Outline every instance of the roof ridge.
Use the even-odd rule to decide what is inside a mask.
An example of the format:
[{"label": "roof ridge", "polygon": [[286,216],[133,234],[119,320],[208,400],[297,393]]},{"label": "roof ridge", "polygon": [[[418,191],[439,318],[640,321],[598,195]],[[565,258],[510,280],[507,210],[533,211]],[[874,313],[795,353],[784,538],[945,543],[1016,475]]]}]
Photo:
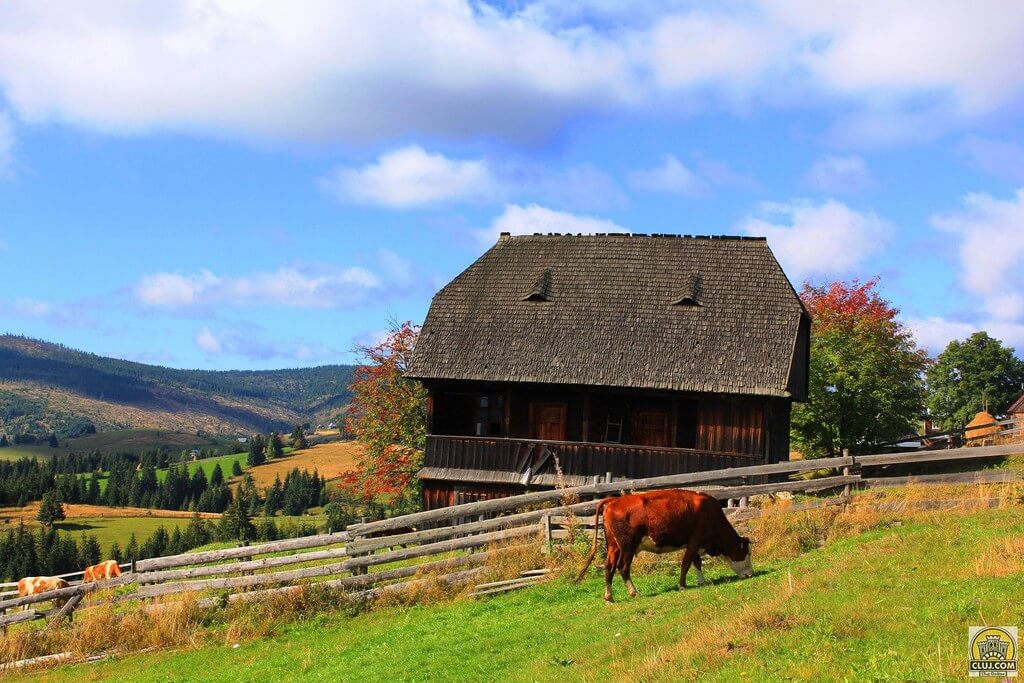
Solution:
[{"label": "roof ridge", "polygon": [[745,241],[766,242],[768,237],[760,236],[696,234],[658,233],[561,233],[556,232],[513,235],[507,231],[499,234],[499,241],[514,239],[560,237],[601,238],[611,237],[630,238],[647,238],[696,239],[734,241]]}]

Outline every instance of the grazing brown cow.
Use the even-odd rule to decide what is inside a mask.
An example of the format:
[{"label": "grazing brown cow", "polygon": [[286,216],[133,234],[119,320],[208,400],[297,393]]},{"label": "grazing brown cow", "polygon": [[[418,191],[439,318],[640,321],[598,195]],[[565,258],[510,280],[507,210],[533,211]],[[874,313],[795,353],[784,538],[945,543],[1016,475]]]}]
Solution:
[{"label": "grazing brown cow", "polygon": [[702,550],[713,556],[724,555],[737,575],[745,579],[753,575],[749,540],[738,535],[723,513],[720,502],[706,494],[684,490],[665,490],[608,498],[599,502],[595,514],[594,541],[585,565],[576,580],[580,581],[594,559],[598,541],[598,520],[603,510],[607,553],[605,564],[605,601],[612,602],[611,584],[616,568],[620,573],[632,598],[638,595],[630,575],[631,564],[636,553],[642,550],[661,554],[686,549],[682,556],[679,588],[686,588],[686,576],[692,562],[696,569],[698,586],[705,583],[699,554]]},{"label": "grazing brown cow", "polygon": [[83,583],[100,581],[101,580],[114,578],[121,575],[120,567],[117,561],[113,560],[108,560],[86,568],[83,573]]},{"label": "grazing brown cow", "polygon": [[[18,581],[17,588],[19,597],[23,597],[68,587],[68,582],[63,579],[54,577],[25,577]],[[65,598],[53,601],[59,608],[66,602]],[[26,604],[23,609],[27,610],[30,607]]]}]

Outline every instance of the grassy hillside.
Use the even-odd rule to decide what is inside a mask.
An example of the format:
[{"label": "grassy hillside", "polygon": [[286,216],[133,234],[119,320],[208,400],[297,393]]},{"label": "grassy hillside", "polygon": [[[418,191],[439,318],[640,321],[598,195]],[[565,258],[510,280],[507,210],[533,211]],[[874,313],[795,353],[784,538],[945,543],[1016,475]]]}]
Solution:
[{"label": "grassy hillside", "polygon": [[706,564],[710,585],[676,592],[677,566],[649,562],[634,575],[642,596],[629,600],[617,578],[614,605],[603,604],[596,570],[578,587],[564,577],[522,592],[480,600],[462,598],[450,603],[385,607],[352,616],[333,610],[297,619],[266,610],[247,616],[236,613],[213,619],[185,639],[192,647],[119,657],[104,662],[32,674],[31,680],[187,681],[197,676],[209,681],[313,680],[480,680],[536,681],[591,680],[961,680],[966,677],[965,644],[968,625],[1024,623],[1024,603],[1014,598],[1024,587],[1024,540],[1019,507],[988,511],[917,514],[902,520],[878,515],[833,520],[845,526],[846,536],[809,550],[800,548],[820,530],[804,528],[818,518],[803,513],[790,515],[783,526],[769,524],[756,535],[763,555],[753,579],[739,581],[719,562]]},{"label": "grassy hillside", "polygon": [[212,371],[172,369],[99,356],[28,338],[0,335],[0,431],[9,434],[28,432],[44,435],[55,431],[60,437],[78,435],[91,424],[99,431],[137,427],[217,434],[278,429],[336,413],[347,400],[352,367],[342,365],[271,371]]},{"label": "grassy hillside", "polygon": [[233,446],[242,447],[233,439],[156,429],[126,429],[85,435],[78,437],[61,439],[58,447],[52,448],[44,444],[24,445],[14,445],[0,449],[0,460],[15,460],[23,457],[48,458],[56,454],[65,454],[73,452],[86,453],[97,451],[105,453],[131,452],[135,453],[165,448],[173,452],[185,450]]}]

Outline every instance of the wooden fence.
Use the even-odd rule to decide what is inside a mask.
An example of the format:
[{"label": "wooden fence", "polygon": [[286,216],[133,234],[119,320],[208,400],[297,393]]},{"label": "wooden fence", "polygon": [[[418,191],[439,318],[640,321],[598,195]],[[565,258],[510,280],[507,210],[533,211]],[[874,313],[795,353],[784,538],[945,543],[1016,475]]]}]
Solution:
[{"label": "wooden fence", "polygon": [[[1024,452],[1024,445],[1014,444],[934,451],[807,460],[629,480],[596,482],[588,485],[477,502],[349,526],[345,531],[266,543],[141,560],[120,577],[100,583],[80,584],[38,595],[0,599],[0,627],[50,616],[55,621],[70,615],[86,595],[103,588],[122,587],[107,594],[103,601],[148,600],[187,593],[221,592],[199,602],[206,606],[257,599],[277,593],[303,590],[306,583],[345,591],[352,600],[364,600],[414,587],[428,580],[453,585],[483,576],[486,563],[502,553],[519,552],[526,546],[549,544],[565,536],[562,527],[565,515],[591,525],[598,498],[635,491],[683,487],[707,492],[727,502],[727,514],[738,521],[755,517],[758,512],[746,504],[750,496],[788,492],[836,492],[840,495],[815,504],[837,504],[848,500],[852,489],[912,483],[1019,482],[1020,473],[1010,470],[964,471],[1005,456]],[[541,579],[527,577],[477,586],[476,594],[483,595],[510,586],[529,585]],[[956,472],[908,476],[907,468],[951,462]],[[92,600],[79,605],[79,610],[100,603]],[[55,603],[51,609],[39,610],[44,603]],[[21,612],[4,614],[19,607]]]}]

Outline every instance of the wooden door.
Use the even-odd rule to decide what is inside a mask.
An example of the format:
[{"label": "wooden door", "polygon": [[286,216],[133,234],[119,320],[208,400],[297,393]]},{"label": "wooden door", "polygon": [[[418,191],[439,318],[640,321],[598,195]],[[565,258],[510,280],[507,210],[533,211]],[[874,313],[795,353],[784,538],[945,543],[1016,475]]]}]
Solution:
[{"label": "wooden door", "polygon": [[670,446],[669,421],[669,415],[667,411],[653,410],[636,411],[634,418],[634,442],[638,445],[662,447]]},{"label": "wooden door", "polygon": [[531,438],[544,441],[564,441],[566,436],[566,403],[530,403]]}]

